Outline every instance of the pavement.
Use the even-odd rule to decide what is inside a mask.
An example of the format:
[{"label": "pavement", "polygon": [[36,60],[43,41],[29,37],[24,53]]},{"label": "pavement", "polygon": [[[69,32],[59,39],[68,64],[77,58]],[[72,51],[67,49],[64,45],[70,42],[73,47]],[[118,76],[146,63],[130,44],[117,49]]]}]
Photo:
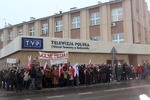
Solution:
[{"label": "pavement", "polygon": [[148,81],[150,81],[149,79],[145,79],[147,80],[132,80],[129,82],[123,81],[125,82],[117,82],[105,83],[97,84],[87,85],[77,86],[71,87],[67,86],[69,87],[64,87],[50,88],[43,88],[40,90],[22,90],[22,92],[18,93],[15,92],[17,91],[7,91],[4,89],[0,89],[0,96],[5,96],[12,95],[10,96],[14,95],[27,94],[29,94],[42,93],[52,91],[68,90],[77,89],[89,88],[90,86],[90,88],[95,87],[101,86],[104,87],[108,86],[106,87],[119,84],[132,84],[130,83],[135,84],[137,84],[137,82]]}]

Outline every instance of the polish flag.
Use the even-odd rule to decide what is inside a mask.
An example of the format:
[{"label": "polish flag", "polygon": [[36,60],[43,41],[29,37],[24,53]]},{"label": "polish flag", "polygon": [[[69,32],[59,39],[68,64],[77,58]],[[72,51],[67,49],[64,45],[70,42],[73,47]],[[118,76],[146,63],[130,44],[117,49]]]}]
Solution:
[{"label": "polish flag", "polygon": [[88,65],[88,68],[91,68],[92,67],[92,63],[90,58]]},{"label": "polish flag", "polygon": [[61,78],[61,73],[62,75],[63,71],[61,64],[59,64],[59,78]]},{"label": "polish flag", "polygon": [[44,65],[44,70],[45,72],[48,67],[48,65],[47,60]]},{"label": "polish flag", "polygon": [[73,66],[74,72],[73,70],[74,75],[73,73],[74,77],[76,77],[76,74],[79,78],[79,72],[78,67],[78,63],[77,63]]},{"label": "polish flag", "polygon": [[28,61],[27,70],[32,70],[31,57],[32,56],[28,56]]},{"label": "polish flag", "polygon": [[38,66],[39,69],[41,67],[41,63],[39,61]]}]

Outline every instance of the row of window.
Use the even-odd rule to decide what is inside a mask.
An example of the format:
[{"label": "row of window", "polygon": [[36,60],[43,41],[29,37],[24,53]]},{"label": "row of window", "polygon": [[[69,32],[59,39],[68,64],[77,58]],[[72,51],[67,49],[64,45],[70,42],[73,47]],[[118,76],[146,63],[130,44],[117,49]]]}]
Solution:
[{"label": "row of window", "polygon": [[[120,33],[120,34],[114,34],[112,35],[112,41],[116,43],[124,43],[124,34],[123,33]],[[91,37],[91,40],[93,40],[93,41],[100,41],[100,36],[94,36],[94,37]],[[9,40],[12,40],[13,36],[12,36],[12,32],[9,32]],[[3,34],[0,34],[0,41],[3,41]],[[32,27],[30,32],[33,32],[33,28]],[[19,32],[20,32],[20,36],[22,33],[21,33],[22,31],[20,30]],[[33,33],[33,34],[35,34]],[[32,33],[31,33],[32,34]]]},{"label": "row of window", "polygon": [[[115,8],[117,9],[113,9],[111,12],[111,18],[112,22],[119,21],[123,20],[123,15],[122,8]],[[94,12],[96,13],[91,13],[90,16],[90,25],[92,26],[101,24],[100,23],[100,13],[98,12]],[[77,17],[73,17],[72,20],[72,29],[80,28],[80,16],[75,16]],[[64,31],[63,30],[63,21],[61,20],[57,21],[56,22],[56,32]],[[44,23],[46,24],[42,24],[42,34],[47,34],[48,32],[48,23]],[[34,36],[34,26],[31,26],[29,29],[29,34],[30,36]],[[13,36],[12,38],[13,34],[11,30],[9,33],[8,31],[9,39],[10,40],[12,40]],[[23,35],[23,31],[21,28],[18,32],[19,37],[21,35]]]},{"label": "row of window", "polygon": [[[112,42],[119,43],[124,43],[124,34],[122,33],[118,33],[120,34],[113,34],[112,37]],[[90,40],[96,41],[100,41],[100,36],[95,36],[90,38],[92,39]]]},{"label": "row of window", "polygon": [[[113,9],[111,12],[111,14],[112,22],[119,21],[123,20],[123,15],[122,8],[115,8],[117,9]],[[94,13],[91,13],[90,16],[90,25],[92,26],[101,24],[100,23],[100,13],[98,12]],[[72,29],[80,28],[80,18],[78,15],[77,17],[73,17],[72,20]],[[63,21],[61,20],[57,21],[56,22],[56,32],[64,31],[63,30]],[[47,34],[48,32],[48,24],[46,23],[47,24],[42,24],[42,34]],[[34,36],[34,27],[30,27],[30,32],[29,30],[30,36]],[[23,31],[20,32],[20,31],[19,30],[20,34],[19,32],[19,35],[23,35]]]}]

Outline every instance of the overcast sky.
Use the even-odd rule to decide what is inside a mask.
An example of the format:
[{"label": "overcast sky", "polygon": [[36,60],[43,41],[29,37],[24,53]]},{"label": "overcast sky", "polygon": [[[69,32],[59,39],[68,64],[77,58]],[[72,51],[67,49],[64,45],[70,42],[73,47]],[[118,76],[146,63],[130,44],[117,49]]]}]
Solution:
[{"label": "overcast sky", "polygon": [[[3,28],[5,24],[5,20],[8,23],[12,24],[12,25],[20,23],[23,21],[29,21],[30,19],[30,17],[40,18],[52,15],[57,12],[61,11],[65,12],[70,10],[70,8],[74,7],[81,8],[97,4],[98,1],[104,2],[108,2],[110,0],[0,0],[0,28]],[[150,11],[150,0],[146,0],[146,1],[148,5]]]}]

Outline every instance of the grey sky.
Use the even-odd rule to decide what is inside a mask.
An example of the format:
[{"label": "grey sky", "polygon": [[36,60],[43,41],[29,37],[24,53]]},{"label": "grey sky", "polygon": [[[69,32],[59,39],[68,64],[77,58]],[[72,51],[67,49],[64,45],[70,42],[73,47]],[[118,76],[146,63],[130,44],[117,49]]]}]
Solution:
[{"label": "grey sky", "polygon": [[[5,24],[5,19],[6,21],[6,22],[12,24],[12,25],[20,23],[23,21],[29,21],[30,19],[30,17],[40,18],[52,15],[57,12],[61,11],[65,12],[70,10],[70,8],[74,7],[81,8],[97,4],[98,1],[104,2],[108,2],[110,0],[0,0],[1,5],[0,6],[0,28],[3,28]],[[150,0],[146,0],[148,6],[150,11]]]}]

